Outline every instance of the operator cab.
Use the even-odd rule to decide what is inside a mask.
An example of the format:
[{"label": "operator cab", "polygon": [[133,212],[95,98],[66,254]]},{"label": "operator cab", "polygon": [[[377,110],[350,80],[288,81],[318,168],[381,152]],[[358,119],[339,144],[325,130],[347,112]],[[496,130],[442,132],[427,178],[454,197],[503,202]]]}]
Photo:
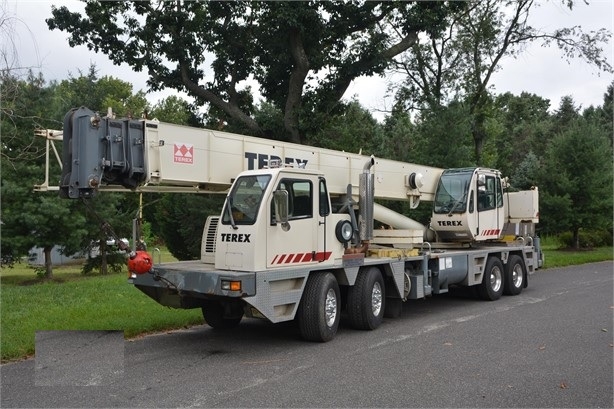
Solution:
[{"label": "operator cab", "polygon": [[435,196],[431,223],[431,227],[443,241],[465,242],[495,240],[500,238],[504,222],[503,189],[502,179],[499,171],[485,168],[461,168],[457,169],[448,169],[443,172],[439,181]]}]

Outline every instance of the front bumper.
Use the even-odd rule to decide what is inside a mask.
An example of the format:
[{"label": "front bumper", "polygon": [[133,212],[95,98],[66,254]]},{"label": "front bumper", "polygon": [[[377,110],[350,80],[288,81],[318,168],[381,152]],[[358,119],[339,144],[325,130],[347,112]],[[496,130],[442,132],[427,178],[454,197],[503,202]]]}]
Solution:
[{"label": "front bumper", "polygon": [[[180,269],[170,266],[156,267],[148,273],[134,276],[127,281],[162,305],[177,308],[195,308],[200,307],[208,300],[223,298],[242,298],[256,295],[256,274],[252,272],[241,272],[210,270],[203,270],[202,263],[194,264],[194,269],[186,269],[185,261]],[[222,290],[222,281],[241,282],[240,291]]]}]

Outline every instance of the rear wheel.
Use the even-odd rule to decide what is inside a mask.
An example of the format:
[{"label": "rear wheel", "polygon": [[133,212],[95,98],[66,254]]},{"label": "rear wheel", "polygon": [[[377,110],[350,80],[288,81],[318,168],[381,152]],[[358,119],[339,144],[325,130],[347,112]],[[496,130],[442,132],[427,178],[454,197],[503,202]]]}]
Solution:
[{"label": "rear wheel", "polygon": [[506,265],[505,278],[504,293],[508,295],[517,295],[521,293],[525,283],[525,279],[526,275],[525,270],[525,266],[522,258],[517,255],[511,255]]},{"label": "rear wheel", "polygon": [[503,281],[504,273],[503,266],[499,258],[494,256],[490,256],[487,261],[482,282],[478,287],[478,292],[481,298],[485,300],[492,301],[499,299],[503,292]]},{"label": "rear wheel", "polygon": [[244,311],[231,308],[230,307],[226,308],[220,302],[210,302],[203,306],[202,309],[203,317],[206,323],[213,328],[218,329],[226,329],[235,327],[240,323]]},{"label": "rear wheel", "polygon": [[306,340],[320,342],[325,342],[334,338],[338,329],[340,318],[340,290],[336,279],[332,273],[315,273],[310,275],[306,284],[297,314],[297,318],[301,335]]},{"label": "rear wheel", "polygon": [[352,327],[365,330],[372,330],[380,326],[383,320],[385,308],[385,289],[383,277],[379,269],[375,267],[371,267],[360,271],[353,287],[349,288],[347,304],[349,317]]}]

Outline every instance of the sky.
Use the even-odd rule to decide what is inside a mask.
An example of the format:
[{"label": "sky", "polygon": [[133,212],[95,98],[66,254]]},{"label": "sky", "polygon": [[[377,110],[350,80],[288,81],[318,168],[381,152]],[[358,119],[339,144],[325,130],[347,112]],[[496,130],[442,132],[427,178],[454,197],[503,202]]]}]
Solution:
[{"label": "sky", "polygon": [[[135,92],[139,90],[147,91],[147,74],[134,72],[126,65],[114,66],[105,55],[89,51],[86,46],[70,47],[67,40],[69,34],[56,30],[50,32],[44,20],[51,17],[51,5],[66,5],[71,9],[83,10],[82,4],[73,0],[52,1],[46,0],[4,0],[0,5],[10,22],[7,32],[6,23],[2,28],[1,36],[3,52],[10,48],[16,50],[10,63],[13,67],[32,67],[35,72],[40,71],[46,80],[60,80],[68,78],[69,74],[77,76],[80,71],[86,73],[91,64],[96,64],[100,76],[109,75],[133,84]],[[572,96],[577,106],[584,108],[602,104],[605,91],[614,78],[610,73],[598,73],[597,69],[579,60],[566,62],[556,47],[545,48],[532,44],[517,58],[502,59],[501,70],[493,76],[492,84],[496,93],[510,92],[516,95],[526,91],[550,100],[551,110],[557,108],[562,97],[568,95]],[[532,11],[529,22],[532,26],[545,30],[580,25],[585,32],[605,28],[614,33],[614,2],[610,0],[590,0],[589,4],[579,0],[571,11],[562,5],[562,1],[536,0],[541,6]],[[394,99],[387,92],[389,79],[380,77],[368,78],[362,77],[352,82],[345,95],[346,99],[356,99],[376,117],[381,120],[385,116],[383,112],[391,108]],[[171,90],[148,94],[147,99],[152,103],[176,92]],[[605,50],[610,64],[614,67],[614,42],[610,41]]]}]

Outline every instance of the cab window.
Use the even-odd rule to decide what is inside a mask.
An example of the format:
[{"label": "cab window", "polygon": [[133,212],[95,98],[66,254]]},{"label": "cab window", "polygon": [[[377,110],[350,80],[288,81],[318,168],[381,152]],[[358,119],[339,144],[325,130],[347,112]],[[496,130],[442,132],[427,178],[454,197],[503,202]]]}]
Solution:
[{"label": "cab window", "polygon": [[[278,185],[278,189],[288,191],[289,220],[293,220],[311,218],[313,217],[313,187],[312,182],[308,180],[290,179],[282,179]],[[271,223],[272,225],[276,224],[274,204],[271,201]]]},{"label": "cab window", "polygon": [[482,186],[478,186],[478,197],[477,201],[478,205],[478,211],[482,211],[491,210],[503,206],[503,197],[500,178],[493,176],[485,176],[485,184]]}]

